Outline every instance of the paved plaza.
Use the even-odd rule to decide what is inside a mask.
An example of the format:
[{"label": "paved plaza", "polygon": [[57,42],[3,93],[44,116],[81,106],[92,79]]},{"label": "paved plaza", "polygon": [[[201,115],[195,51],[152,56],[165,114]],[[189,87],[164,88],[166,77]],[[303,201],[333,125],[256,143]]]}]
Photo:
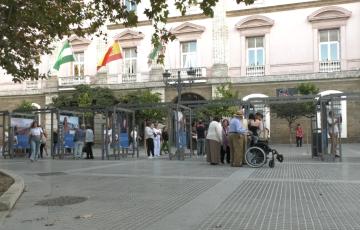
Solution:
[{"label": "paved plaza", "polygon": [[[343,162],[324,162],[311,158],[308,147],[299,148],[282,145],[273,146],[285,155],[285,162],[276,164],[275,168],[264,167],[257,169],[247,167],[233,168],[228,165],[209,166],[203,158],[193,159],[188,158],[184,161],[169,160],[165,157],[160,159],[130,158],[119,160],[41,160],[33,164],[24,159],[0,159],[0,167],[11,171],[23,177],[26,185],[26,190],[10,213],[3,215],[1,229],[8,230],[39,230],[43,229],[70,230],[141,230],[186,230],[285,229],[360,229],[360,144],[348,144],[343,146]],[[47,199],[71,196],[82,197],[81,203],[59,206],[37,205]]]}]

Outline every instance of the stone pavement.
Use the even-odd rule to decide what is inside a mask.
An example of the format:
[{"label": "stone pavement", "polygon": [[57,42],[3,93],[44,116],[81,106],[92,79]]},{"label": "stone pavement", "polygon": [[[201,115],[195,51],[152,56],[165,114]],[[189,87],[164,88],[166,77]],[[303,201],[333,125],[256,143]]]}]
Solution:
[{"label": "stone pavement", "polygon": [[[170,161],[166,158],[158,159],[135,159],[103,161],[99,160],[41,160],[33,164],[23,159],[0,160],[0,167],[14,172],[23,177],[27,186],[27,190],[1,225],[0,229],[9,230],[53,229],[96,230],[141,230],[187,230],[218,229],[222,230],[245,229],[360,229],[360,144],[348,144],[343,146],[344,157],[342,162],[322,162],[309,156],[307,147],[299,148],[279,145],[274,147],[285,156],[285,163],[277,163],[273,169],[267,166],[257,169],[247,167],[232,168],[227,165],[209,166],[204,159],[187,159],[183,161]],[[83,202],[65,206],[40,206],[35,204],[40,201],[61,196],[74,196],[84,198]]]}]

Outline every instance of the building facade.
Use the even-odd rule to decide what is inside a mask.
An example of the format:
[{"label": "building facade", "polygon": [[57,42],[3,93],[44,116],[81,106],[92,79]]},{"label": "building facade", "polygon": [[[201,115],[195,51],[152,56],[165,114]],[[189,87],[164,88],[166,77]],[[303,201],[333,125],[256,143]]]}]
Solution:
[{"label": "building facade", "polygon": [[[111,88],[117,95],[136,90],[147,88],[162,94],[164,102],[176,100],[177,92],[175,88],[164,87],[163,74],[166,70],[171,73],[170,78],[177,78],[178,72],[183,80],[189,77],[186,72],[191,68],[199,79],[197,83],[183,90],[183,94],[192,94],[199,98],[210,99],[216,96],[216,88],[220,83],[231,82],[238,91],[242,99],[261,96],[278,96],[297,86],[300,82],[313,82],[323,94],[338,92],[360,92],[360,2],[355,0],[324,0],[320,1],[306,0],[258,0],[252,5],[236,4],[236,0],[221,0],[214,9],[214,17],[210,18],[203,15],[195,5],[189,7],[187,16],[180,16],[171,0],[167,1],[171,12],[167,28],[177,36],[175,40],[166,45],[164,66],[149,62],[148,56],[152,49],[151,40],[153,29],[150,21],[141,13],[148,4],[145,0],[143,5],[137,5],[129,0],[123,0],[128,9],[138,12],[139,23],[137,28],[125,28],[121,25],[110,24],[102,29],[107,35],[106,39],[94,37],[80,38],[73,36],[69,39],[76,58],[75,62],[62,65],[60,71],[56,72],[52,69],[58,50],[54,54],[42,57],[42,62],[38,69],[43,73],[51,73],[52,77],[46,80],[26,81],[21,84],[11,83],[11,76],[0,77],[0,105],[5,109],[14,109],[25,99],[41,107],[51,103],[51,98],[57,96],[61,91],[72,90],[75,85],[86,84]],[[359,102],[355,101],[342,106],[342,116],[345,121],[342,136],[350,140],[360,140],[360,133],[351,124],[359,124],[360,117],[355,112],[359,107]],[[112,62],[98,72],[96,68],[97,62],[114,40],[119,40],[123,51],[123,59]],[[270,123],[270,112],[267,112],[267,127],[273,127],[272,137],[280,141],[288,134],[275,131],[286,129],[285,123],[276,119]],[[61,42],[57,46],[61,48]]]}]

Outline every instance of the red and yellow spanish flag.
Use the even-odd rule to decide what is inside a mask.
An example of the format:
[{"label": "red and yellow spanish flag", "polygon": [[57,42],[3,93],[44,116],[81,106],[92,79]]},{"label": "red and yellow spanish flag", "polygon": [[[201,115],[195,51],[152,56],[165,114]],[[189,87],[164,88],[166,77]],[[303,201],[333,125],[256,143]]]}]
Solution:
[{"label": "red and yellow spanish flag", "polygon": [[106,64],[112,61],[117,60],[122,58],[122,50],[120,45],[118,41],[115,41],[113,45],[110,47],[109,48],[102,58],[99,61],[97,65],[97,70],[99,70],[102,66],[106,66]]}]

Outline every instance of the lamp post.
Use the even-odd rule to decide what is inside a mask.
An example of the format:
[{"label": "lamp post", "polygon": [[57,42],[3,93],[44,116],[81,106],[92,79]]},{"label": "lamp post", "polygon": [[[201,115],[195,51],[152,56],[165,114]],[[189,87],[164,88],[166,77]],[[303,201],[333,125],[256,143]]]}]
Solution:
[{"label": "lamp post", "polygon": [[[177,149],[175,155],[176,155],[178,160],[183,159],[181,156],[181,152],[183,154],[184,149],[180,147],[180,140],[179,125],[178,127],[179,120],[178,118],[179,114],[179,110],[181,102],[181,99],[182,89],[184,86],[184,82],[182,81],[181,74],[181,70],[177,70],[177,79],[171,84],[169,80],[171,76],[171,74],[167,69],[163,74],[163,79],[166,86],[172,86],[176,87],[177,93],[176,115],[176,130],[175,134],[176,140],[176,147]],[[190,68],[186,70],[187,75],[190,76],[195,76],[195,71],[191,66]],[[189,85],[190,83],[192,81],[189,81]],[[169,156],[170,158],[171,160],[171,156]]]}]

